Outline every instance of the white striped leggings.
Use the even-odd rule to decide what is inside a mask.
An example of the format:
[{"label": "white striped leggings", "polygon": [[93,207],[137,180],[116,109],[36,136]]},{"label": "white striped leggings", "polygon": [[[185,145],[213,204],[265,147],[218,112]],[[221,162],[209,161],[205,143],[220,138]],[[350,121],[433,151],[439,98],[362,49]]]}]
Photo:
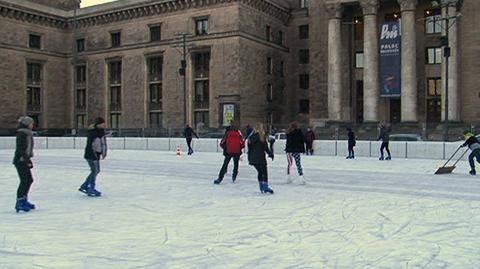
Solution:
[{"label": "white striped leggings", "polygon": [[299,176],[303,176],[303,172],[301,162],[301,153],[287,153],[287,164],[288,162],[287,171],[287,175],[291,175],[290,174],[291,167],[293,163],[293,160],[295,160],[295,162]]}]

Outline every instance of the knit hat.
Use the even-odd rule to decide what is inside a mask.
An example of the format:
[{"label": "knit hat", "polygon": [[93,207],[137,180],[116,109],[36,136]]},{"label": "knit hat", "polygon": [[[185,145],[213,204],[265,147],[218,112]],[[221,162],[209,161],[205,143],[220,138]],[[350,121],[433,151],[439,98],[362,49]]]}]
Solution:
[{"label": "knit hat", "polygon": [[29,126],[29,125],[34,123],[34,121],[31,117],[25,116],[21,117],[20,117],[18,121],[21,125],[28,126]]},{"label": "knit hat", "polygon": [[98,118],[95,118],[94,124],[97,125],[105,123],[105,119],[101,117],[96,117]]}]

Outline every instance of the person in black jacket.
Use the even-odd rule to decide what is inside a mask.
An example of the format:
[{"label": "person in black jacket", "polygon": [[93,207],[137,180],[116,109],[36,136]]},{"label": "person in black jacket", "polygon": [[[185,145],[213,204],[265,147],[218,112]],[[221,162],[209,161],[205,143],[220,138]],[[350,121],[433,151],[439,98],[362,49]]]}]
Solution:
[{"label": "person in black jacket", "polygon": [[[376,140],[382,140],[382,143],[380,149],[381,156],[380,156],[379,160],[391,160],[391,156],[389,148],[389,141],[391,129],[389,127],[382,125],[380,127],[380,134],[378,139]],[[384,149],[386,149],[388,155],[385,159],[384,156]]]},{"label": "person in black jacket", "polygon": [[354,153],[354,148],[356,144],[356,142],[355,135],[351,128],[347,128],[348,136],[348,157],[347,155],[346,159],[353,159],[355,158]]},{"label": "person in black jacket", "polygon": [[468,158],[470,167],[471,168],[470,175],[476,175],[475,164],[474,160],[476,159],[479,164],[480,162],[480,143],[479,141],[472,132],[468,131],[467,130],[464,134],[464,136],[466,141],[465,142],[461,147],[466,147],[468,146],[471,151],[471,152]]},{"label": "person in black jacket", "polygon": [[16,212],[23,211],[27,212],[32,209],[35,209],[35,205],[31,204],[28,200],[28,194],[33,181],[31,170],[34,167],[32,162],[34,143],[32,130],[34,125],[34,120],[27,116],[19,118],[18,122],[19,122],[16,139],[16,148],[14,156],[13,163],[18,173],[20,179],[20,183],[17,190],[17,199],[15,207]]},{"label": "person in black jacket", "polygon": [[272,194],[275,192],[268,186],[268,178],[267,161],[265,155],[266,153],[273,161],[274,155],[270,150],[267,143],[267,136],[264,128],[262,123],[258,123],[251,134],[248,139],[248,156],[249,164],[254,166],[258,173],[258,180],[261,193],[268,193]]},{"label": "person in black jacket", "polygon": [[105,120],[101,117],[96,117],[94,124],[90,125],[88,130],[88,134],[87,141],[85,149],[84,156],[89,166],[91,171],[84,183],[80,186],[79,191],[84,193],[90,196],[94,196],[96,197],[101,196],[101,192],[95,189],[96,183],[96,178],[100,171],[100,160],[106,159],[107,151],[106,136],[105,129],[106,125]]},{"label": "person in black jacket", "polygon": [[295,162],[301,184],[305,184],[306,182],[303,173],[301,162],[301,153],[305,153],[305,142],[304,135],[295,122],[290,124],[290,125],[287,131],[287,137],[286,146],[285,150],[287,154],[287,184],[292,183],[292,179],[290,173],[291,167],[293,163],[293,159]]},{"label": "person in black jacket", "polygon": [[199,138],[195,131],[188,125],[186,125],[186,127],[184,130],[184,136],[186,139],[187,144],[188,148],[188,155],[192,155],[194,152],[191,145],[192,139],[194,135],[198,140]]}]

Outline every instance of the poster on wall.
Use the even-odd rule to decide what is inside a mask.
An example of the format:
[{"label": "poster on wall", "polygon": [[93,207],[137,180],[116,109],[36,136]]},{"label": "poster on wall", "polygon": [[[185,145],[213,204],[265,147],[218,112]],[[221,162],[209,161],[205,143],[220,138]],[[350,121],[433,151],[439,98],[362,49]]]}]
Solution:
[{"label": "poster on wall", "polygon": [[231,122],[235,119],[235,104],[223,104],[223,127],[230,126]]},{"label": "poster on wall", "polygon": [[401,97],[401,36],[400,21],[395,22],[389,22],[381,25],[379,46],[380,48],[380,97]]}]

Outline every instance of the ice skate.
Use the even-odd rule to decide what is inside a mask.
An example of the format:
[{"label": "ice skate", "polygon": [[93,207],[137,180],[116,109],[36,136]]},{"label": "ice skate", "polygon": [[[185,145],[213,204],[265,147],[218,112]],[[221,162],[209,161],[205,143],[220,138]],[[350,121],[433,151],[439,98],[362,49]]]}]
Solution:
[{"label": "ice skate", "polygon": [[472,169],[469,173],[470,175],[475,176],[476,174],[476,170]]},{"label": "ice skate", "polygon": [[224,179],[217,178],[219,179],[214,180],[214,184],[219,185],[222,181]]},{"label": "ice skate", "polygon": [[18,214],[20,211],[29,212],[31,208],[26,204],[26,198],[24,197],[20,198],[18,198],[16,202],[15,209]]}]

